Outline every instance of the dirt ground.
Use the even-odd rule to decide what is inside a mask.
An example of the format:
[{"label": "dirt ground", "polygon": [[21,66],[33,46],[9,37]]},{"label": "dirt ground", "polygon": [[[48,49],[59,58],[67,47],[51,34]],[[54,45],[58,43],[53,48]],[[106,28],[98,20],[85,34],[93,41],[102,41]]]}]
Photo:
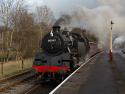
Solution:
[{"label": "dirt ground", "polygon": [[32,59],[28,59],[24,60],[24,62],[23,69],[22,68],[22,61],[21,60],[19,61],[13,61],[5,62],[3,65],[3,75],[2,74],[2,65],[0,62],[0,79],[2,76],[5,76],[10,75],[20,71],[21,70],[25,70],[26,69],[31,67],[32,65],[32,61],[33,63]]}]

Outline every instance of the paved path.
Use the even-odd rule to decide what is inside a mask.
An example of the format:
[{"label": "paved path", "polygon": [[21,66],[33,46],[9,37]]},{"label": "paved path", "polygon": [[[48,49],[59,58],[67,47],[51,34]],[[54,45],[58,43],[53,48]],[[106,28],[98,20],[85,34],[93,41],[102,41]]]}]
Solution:
[{"label": "paved path", "polygon": [[107,53],[103,53],[97,56],[91,61],[81,69],[72,77],[62,86],[53,94],[125,94],[125,60],[121,55],[117,54],[113,54],[113,62],[109,62],[108,54]]}]

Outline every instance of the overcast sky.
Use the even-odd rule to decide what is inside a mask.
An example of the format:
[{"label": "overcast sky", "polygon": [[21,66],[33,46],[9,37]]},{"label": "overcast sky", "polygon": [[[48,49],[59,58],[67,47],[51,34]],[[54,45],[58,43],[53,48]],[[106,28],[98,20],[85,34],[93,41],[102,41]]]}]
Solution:
[{"label": "overcast sky", "polygon": [[96,0],[26,0],[26,3],[30,6],[33,11],[36,6],[47,5],[48,7],[52,9],[52,10],[56,16],[60,16],[58,15],[64,12],[68,12],[69,10],[69,12],[73,10],[73,9],[77,7],[84,6],[90,8],[96,7],[97,5],[97,4]]},{"label": "overcast sky", "polygon": [[[46,5],[53,11],[55,16],[59,16],[61,13],[65,12],[67,13],[75,9],[77,9],[77,8],[82,6],[83,7],[89,8],[90,9],[104,5],[105,6],[110,6],[112,7],[113,5],[113,8],[119,9],[122,7],[120,6],[125,6],[125,0],[25,0],[28,5],[30,6],[31,10],[35,11],[34,10],[36,6]],[[123,8],[121,9],[124,9],[124,13],[125,11],[125,9]]]}]

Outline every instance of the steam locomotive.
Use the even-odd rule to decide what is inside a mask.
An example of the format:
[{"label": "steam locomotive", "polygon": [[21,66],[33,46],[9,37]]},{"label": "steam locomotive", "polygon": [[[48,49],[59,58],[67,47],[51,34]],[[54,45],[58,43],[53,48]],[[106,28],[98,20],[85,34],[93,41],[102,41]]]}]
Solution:
[{"label": "steam locomotive", "polygon": [[41,52],[37,53],[34,59],[33,65],[32,68],[40,75],[38,76],[45,80],[46,79],[56,79],[60,80],[64,79],[67,75],[77,68],[79,67],[79,63],[80,59],[84,59],[89,50],[89,42],[87,38],[85,37],[83,37],[79,34],[63,30],[60,29],[60,26],[53,26],[53,30],[47,34],[46,34],[42,40],[41,46],[42,50]]}]

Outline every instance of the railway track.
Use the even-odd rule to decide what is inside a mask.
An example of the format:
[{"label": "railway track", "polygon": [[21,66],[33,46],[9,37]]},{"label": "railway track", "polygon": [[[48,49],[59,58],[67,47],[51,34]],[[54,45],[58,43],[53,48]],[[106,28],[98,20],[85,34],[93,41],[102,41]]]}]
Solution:
[{"label": "railway track", "polygon": [[40,87],[40,83],[39,85],[35,85],[30,88],[28,88],[30,89],[21,94],[30,94],[35,90]]},{"label": "railway track", "polygon": [[[20,73],[18,74],[7,78],[1,79],[0,80],[0,84],[1,82],[0,87],[0,94],[49,94],[49,92],[51,92],[58,84],[53,82],[42,84],[36,83],[35,74],[32,73],[30,69],[22,73]],[[92,55],[91,59],[93,57]]]},{"label": "railway track", "polygon": [[30,68],[28,69],[27,69],[23,71],[19,71],[19,73],[17,73],[14,75],[13,75],[6,77],[0,79],[0,83],[3,82],[5,82],[6,81],[17,77],[28,73],[31,72],[32,69]]},{"label": "railway track", "polygon": [[[56,87],[58,87],[60,84],[54,83],[55,82],[45,83],[45,84],[38,84],[33,86],[34,86],[27,90],[28,90],[21,94],[49,94],[51,91],[54,90],[54,88],[56,89]],[[93,56],[90,56],[90,58],[87,59],[88,61],[91,60],[92,58],[94,58],[95,55],[99,53],[95,53]],[[85,66],[89,62],[85,63]],[[67,77],[66,79],[68,79]],[[64,83],[62,82],[62,84]],[[100,53],[100,52],[99,52]],[[77,71],[77,70],[76,70]],[[72,75],[72,74],[71,74]],[[69,77],[70,77],[70,76]]]},{"label": "railway track", "polygon": [[12,77],[1,79],[0,82],[1,83],[0,86],[0,94],[5,94],[3,93],[7,94],[5,93],[10,94],[15,94],[13,93],[9,93],[9,91],[13,90],[13,88],[22,84],[22,83],[26,83],[27,80],[27,82],[34,78],[35,74],[32,73],[31,70],[28,70],[23,73],[21,73],[17,75],[12,76]]},{"label": "railway track", "polygon": [[[77,80],[81,80],[79,79],[79,76],[78,76],[81,71],[80,70],[82,70],[82,72],[85,71],[86,74],[86,71],[90,68],[86,66],[90,66],[93,65],[93,62],[90,61],[93,61],[94,58],[97,56],[99,56],[99,54],[101,54],[103,51],[100,51],[100,52],[95,53],[92,55],[90,54],[88,58],[86,58],[85,62],[81,64],[80,67],[77,69],[71,74],[62,82],[55,88],[51,92],[49,92],[49,94],[56,94],[55,92],[57,91],[60,87],[65,84],[71,77],[76,74],[76,76],[77,76],[75,79],[77,79]],[[60,93],[57,93],[57,94],[60,94]],[[84,66],[85,68],[83,68]],[[65,94],[64,92],[63,94]],[[72,80],[71,81],[72,82]],[[82,69],[83,68],[83,69]],[[86,68],[86,69],[85,68]],[[85,70],[84,69],[85,69]],[[87,76],[86,76],[87,77]],[[78,77],[78,78],[77,77]],[[70,87],[69,87],[70,88]],[[72,94],[72,93],[71,94]]]},{"label": "railway track", "polygon": [[48,82],[40,84],[37,84],[33,86],[26,91],[21,94],[49,94],[49,92],[51,92],[58,84],[59,83],[55,83],[53,80],[52,82]]},{"label": "railway track", "polygon": [[[40,83],[42,82],[38,83],[38,79],[35,78],[35,75],[37,74],[33,74],[30,70],[28,71],[27,71],[23,73],[21,73],[17,75],[15,75],[9,78],[5,78],[0,80],[1,84],[0,85],[0,94],[47,94],[59,84],[55,84],[55,82],[50,83],[52,82]],[[42,89],[42,93],[41,91]],[[36,93],[37,92],[39,93]]]}]

